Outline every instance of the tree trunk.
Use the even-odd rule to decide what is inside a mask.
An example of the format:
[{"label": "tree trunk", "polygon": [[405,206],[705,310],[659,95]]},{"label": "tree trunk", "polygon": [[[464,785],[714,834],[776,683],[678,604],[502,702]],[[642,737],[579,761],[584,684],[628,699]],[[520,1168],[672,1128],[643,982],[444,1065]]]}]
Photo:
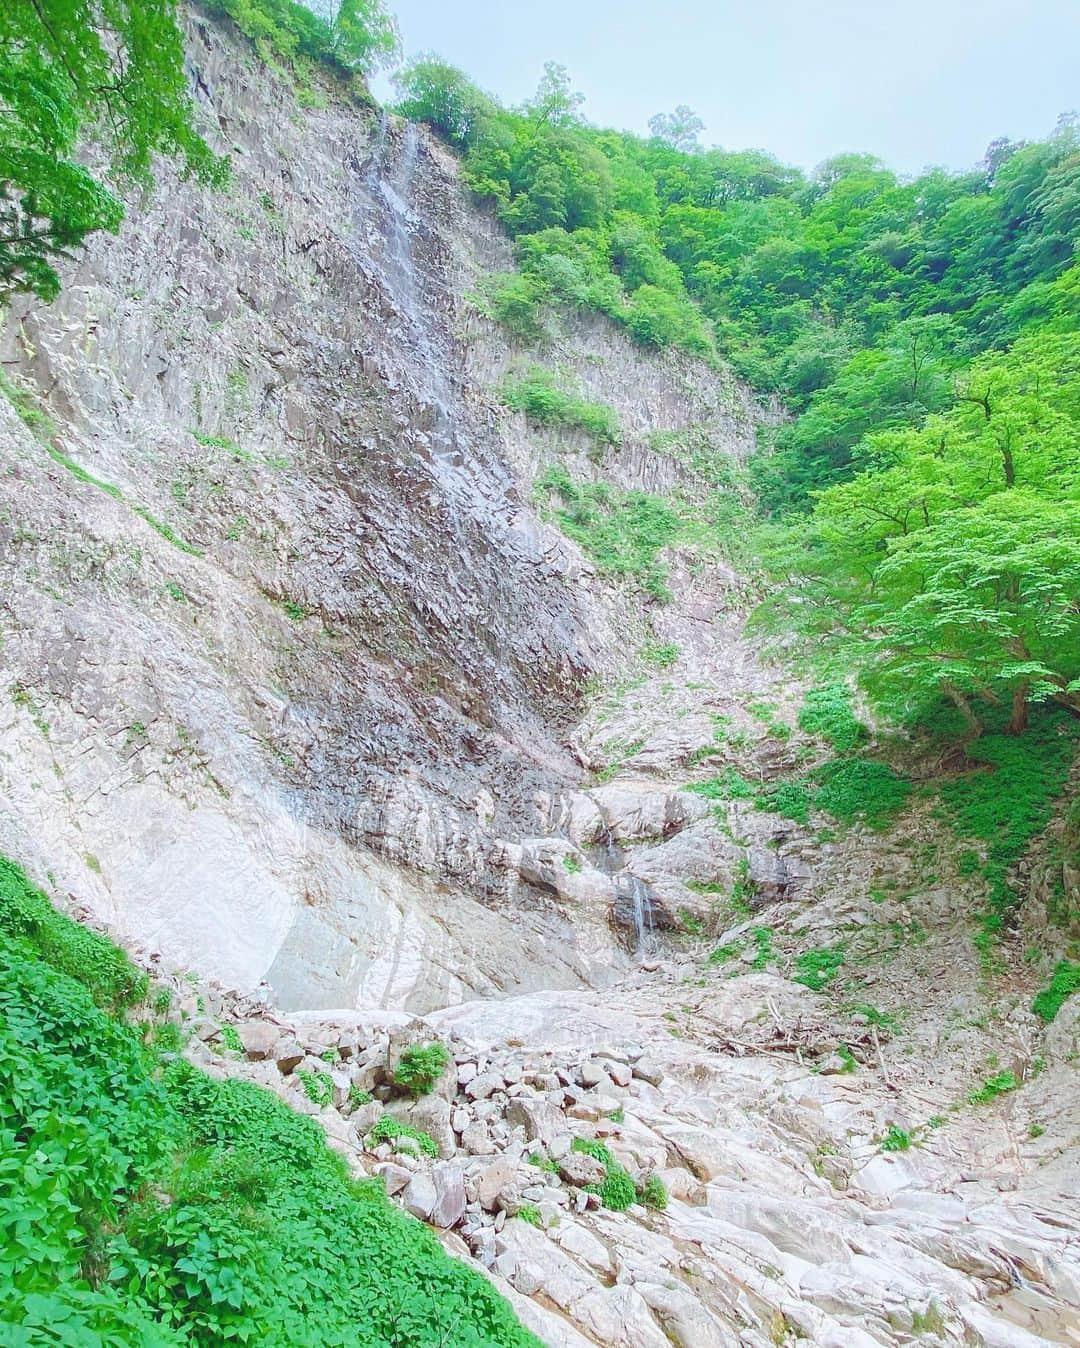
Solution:
[{"label": "tree trunk", "polygon": [[1017,685],[1013,693],[1012,702],[1012,711],[1008,727],[1008,734],[1017,735],[1024,733],[1028,725],[1029,705],[1028,700],[1029,684],[1026,680]]},{"label": "tree trunk", "polygon": [[968,726],[973,739],[981,736],[983,729],[982,725],[974,711],[967,696],[948,680],[942,680],[942,689],[960,712]]}]

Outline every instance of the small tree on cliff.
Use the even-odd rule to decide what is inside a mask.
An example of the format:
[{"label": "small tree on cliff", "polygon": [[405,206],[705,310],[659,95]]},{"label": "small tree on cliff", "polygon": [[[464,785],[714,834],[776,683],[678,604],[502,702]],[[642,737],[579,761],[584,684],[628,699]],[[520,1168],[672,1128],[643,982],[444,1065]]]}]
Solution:
[{"label": "small tree on cliff", "polygon": [[175,0],[6,0],[0,8],[0,300],[16,291],[32,291],[47,301],[57,294],[60,282],[54,264],[94,230],[117,230],[124,210],[115,193],[75,157],[79,144],[90,135],[110,152],[112,178],[148,183],[154,154],[176,156],[187,171],[209,180],[223,180],[227,170],[193,128]]}]

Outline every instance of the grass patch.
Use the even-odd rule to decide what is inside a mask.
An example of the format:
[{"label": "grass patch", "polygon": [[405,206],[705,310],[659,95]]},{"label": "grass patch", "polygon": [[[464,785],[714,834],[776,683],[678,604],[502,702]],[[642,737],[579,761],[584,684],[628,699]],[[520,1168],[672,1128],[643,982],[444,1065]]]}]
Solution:
[{"label": "grass patch", "polygon": [[817,992],[822,991],[836,976],[844,963],[845,953],[841,946],[824,948],[815,948],[804,952],[797,956],[795,963],[796,972],[793,980]]},{"label": "grass patch", "polygon": [[1018,1088],[1019,1083],[1012,1071],[1005,1071],[996,1074],[985,1081],[982,1086],[969,1093],[968,1102],[973,1105],[981,1105],[990,1103],[997,1098]]},{"label": "grass patch", "polygon": [[799,725],[805,732],[822,737],[839,753],[847,753],[859,747],[867,737],[866,729],[856,718],[852,709],[850,691],[845,683],[836,681],[809,690],[798,716]]},{"label": "grass patch", "polygon": [[404,1050],[393,1076],[394,1084],[402,1090],[417,1098],[431,1093],[450,1061],[450,1055],[445,1045],[436,1041],[423,1045],[411,1045]]}]

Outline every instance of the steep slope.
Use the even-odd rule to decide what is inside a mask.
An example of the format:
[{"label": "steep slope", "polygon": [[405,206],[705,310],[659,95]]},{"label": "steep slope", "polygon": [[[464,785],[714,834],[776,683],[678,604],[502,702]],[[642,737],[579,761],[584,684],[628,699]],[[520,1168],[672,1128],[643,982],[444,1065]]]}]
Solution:
[{"label": "steep slope", "polygon": [[[614,658],[618,642],[610,613],[574,581],[581,565],[529,505],[519,430],[500,425],[491,392],[509,352],[463,300],[483,265],[506,264],[506,248],[486,222],[465,210],[450,161],[413,128],[394,126],[329,91],[325,110],[299,109],[287,78],[274,76],[217,23],[194,19],[189,50],[203,118],[233,155],[236,178],[223,195],[166,176],[152,200],[134,204],[122,237],[96,244],[70,273],[58,305],[14,307],[4,332],[3,367],[35,424],[27,431],[4,403],[6,673],[4,846],[92,902],[120,930],[243,987],[265,978],[288,1006],[340,1006],[362,1001],[432,1008],[469,992],[582,983],[604,975],[593,956],[612,947],[600,932],[584,940],[519,873],[509,841],[546,831],[552,801],[581,775],[565,737],[585,677]],[[637,355],[608,338],[602,382],[622,387],[625,418],[639,433],[712,415],[709,372]],[[724,407],[732,443],[750,444],[748,404],[736,427]]]}]

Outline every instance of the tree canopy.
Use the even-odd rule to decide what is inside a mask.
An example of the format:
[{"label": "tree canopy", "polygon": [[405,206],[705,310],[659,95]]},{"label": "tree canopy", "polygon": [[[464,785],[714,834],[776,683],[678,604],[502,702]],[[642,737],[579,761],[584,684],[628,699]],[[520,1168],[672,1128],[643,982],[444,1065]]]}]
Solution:
[{"label": "tree canopy", "polygon": [[54,264],[94,230],[116,230],[124,212],[114,192],[75,157],[80,142],[92,136],[108,149],[114,177],[147,182],[154,154],[177,156],[188,171],[219,182],[226,168],[194,130],[174,0],[12,0],[0,10],[0,295],[30,289],[46,300],[55,296],[60,284]]}]

